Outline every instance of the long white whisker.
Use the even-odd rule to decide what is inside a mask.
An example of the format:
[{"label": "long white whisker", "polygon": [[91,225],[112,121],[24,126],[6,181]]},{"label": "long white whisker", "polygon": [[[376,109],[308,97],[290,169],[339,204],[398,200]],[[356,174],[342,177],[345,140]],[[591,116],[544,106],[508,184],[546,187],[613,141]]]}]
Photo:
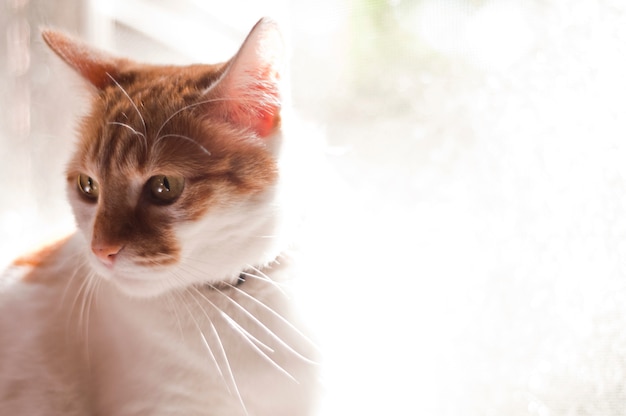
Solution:
[{"label": "long white whisker", "polygon": [[173,299],[177,293],[172,291],[168,291],[165,297],[173,313],[174,313],[178,329],[182,341],[185,343],[185,337],[183,329],[181,320],[179,315],[179,311],[177,305],[176,299]]},{"label": "long white whisker", "polygon": [[242,272],[243,276],[254,278],[272,285],[274,287],[283,295],[287,298],[289,298],[290,297],[288,293],[282,288],[280,283],[266,277],[260,276],[247,272]]},{"label": "long white whisker", "polygon": [[[202,340],[205,347],[209,352],[213,361],[215,362],[218,373],[224,382],[227,390],[231,395],[232,393],[229,385],[226,381],[226,379],[221,367],[218,363],[216,358],[212,351],[207,339],[203,332],[199,330],[200,335]],[[214,325],[211,323],[212,330],[216,331],[215,330]],[[228,360],[225,365],[229,366]]]},{"label": "long white whisker", "polygon": [[[227,389],[230,394],[230,389],[222,370],[220,365],[209,344],[204,334],[193,313],[189,308],[189,306],[184,301],[180,303],[182,303],[187,310],[187,311],[198,331],[203,343],[206,348],[209,355],[215,366]],[[211,326],[213,325],[209,320]]]},{"label": "long white whisker", "polygon": [[188,105],[183,107],[176,111],[165,120],[162,124],[156,133],[157,141],[160,136],[160,134],[163,128],[177,115],[186,110],[194,107],[212,102],[213,100],[204,100],[206,101],[202,101],[191,104]]},{"label": "long white whisker", "polygon": [[[217,329],[202,306],[194,296],[191,292],[189,292],[191,298],[195,301],[206,317],[215,336],[222,356],[225,362],[227,371],[236,395],[240,404],[246,415],[248,415],[248,412],[242,397],[238,386],[236,381],[226,352],[222,342],[221,338]],[[200,293],[195,287],[191,287],[196,291]]]},{"label": "long white whisker", "polygon": [[126,128],[130,130],[136,135],[143,137],[145,140],[145,135],[142,133],[138,131],[131,126],[125,123],[119,122],[109,122],[106,124],[113,125],[117,125]]},{"label": "long white whisker", "polygon": [[228,97],[223,97],[219,98],[214,98],[201,101],[187,105],[174,112],[174,113],[165,120],[158,130],[155,137],[160,137],[160,134],[163,129],[173,118],[182,112],[195,107],[214,102],[223,102],[228,101],[245,102],[247,101],[256,102],[255,100],[251,99]]},{"label": "long white whisker", "polygon": [[[209,299],[196,288],[192,288],[207,302],[226,320],[229,325],[234,326],[236,330],[241,330],[244,335],[252,341],[263,348],[272,353],[276,351],[266,344],[261,341],[244,328],[231,317],[218,307]],[[220,291],[214,287],[213,290]]]},{"label": "long white whisker", "polygon": [[235,393],[242,408],[245,414],[247,415],[249,414],[242,397],[232,371],[229,360],[218,332],[215,326],[211,324],[212,331],[213,331],[221,351],[223,357],[226,363],[226,367],[235,390]]},{"label": "long white whisker", "polygon": [[80,316],[80,327],[82,327],[82,336],[83,334],[85,348],[87,369],[91,369],[91,362],[89,348],[89,330],[91,310],[91,303],[93,302],[93,298],[97,285],[97,279],[95,279],[93,273],[90,273],[86,278],[87,285],[82,297],[82,304]]},{"label": "long white whisker", "polygon": [[211,153],[202,145],[189,137],[183,135],[173,134],[168,134],[163,136],[159,136],[155,141],[153,145],[154,146],[155,146],[161,141],[164,139],[169,138],[177,138],[186,140],[198,146],[207,156],[211,156]]},{"label": "long white whisker", "polygon": [[285,318],[270,307],[238,287],[233,285],[229,285],[233,290],[241,294],[251,300],[274,316],[286,325],[308,343],[312,346],[319,352],[319,347],[309,338],[303,333],[295,326]]},{"label": "long white whisker", "polygon": [[[289,345],[272,331],[255,316],[246,309],[234,299],[224,293],[216,287],[212,287],[216,292],[225,297],[239,309],[243,311],[246,315],[267,332],[282,345],[301,359],[312,364],[319,364],[314,361],[304,356]],[[260,306],[282,322],[316,350],[319,352],[319,347],[296,327],[285,318],[263,302],[236,286],[229,283],[225,283],[231,288],[240,293]],[[263,275],[262,277],[246,272],[242,272],[243,276],[253,277],[272,284],[286,296],[288,296],[281,287],[279,283],[274,281],[259,270],[253,267],[249,268],[253,268]],[[200,292],[194,288],[197,292],[211,304],[220,314],[224,313]],[[187,263],[185,266],[202,273],[202,270],[195,268]],[[265,344],[255,338],[256,341],[268,348]]]},{"label": "long white whisker", "polygon": [[[204,345],[208,352],[219,374],[222,379],[229,394],[233,394],[220,365],[194,314],[182,297],[182,295],[178,295],[180,302],[186,309],[193,322],[196,327]],[[190,297],[196,302],[203,312],[203,313],[214,333],[218,333],[209,317],[201,306],[189,291],[186,290]],[[179,281],[184,280],[173,271],[171,271],[172,276]],[[235,388],[237,387],[234,378],[230,377],[233,383]],[[230,366],[226,357],[225,362],[228,367]]]},{"label": "long white whisker", "polygon": [[[289,329],[293,331],[316,350],[319,352],[320,348],[307,336],[294,325],[272,308],[261,301],[235,285],[224,282],[231,288],[255,303],[285,324]],[[288,294],[280,287],[280,283],[273,280],[263,272],[252,266],[247,266],[259,272],[263,276],[259,276],[246,272],[242,272],[243,276],[255,278],[271,284],[279,290],[284,295],[288,297]],[[239,308],[249,315],[253,320],[258,321],[258,319],[236,301],[215,287],[212,287],[223,296],[225,296]],[[308,358],[303,356],[288,345],[284,345],[304,360],[315,364],[315,362]],[[196,268],[189,264],[180,265],[187,267],[192,271],[202,272],[202,270]],[[186,258],[186,260],[192,260],[204,264],[201,260],[190,258]],[[285,343],[280,338],[276,338],[282,343]],[[259,321],[257,324],[264,325]],[[207,298],[201,294],[205,299]]]},{"label": "long white whisker", "polygon": [[[182,323],[179,316],[176,299],[171,299],[179,294],[174,291],[167,291],[165,298],[173,312],[175,316],[178,329],[181,336],[181,339],[184,343],[185,339],[184,331],[182,327]],[[182,281],[172,270],[171,273],[176,280]],[[154,260],[150,261],[157,266],[158,262]],[[178,298],[179,302],[181,299],[180,294]],[[193,314],[189,313],[192,318],[193,320]],[[182,301],[179,303],[184,304]]]},{"label": "long white whisker", "polygon": [[83,281],[77,291],[75,295],[71,310],[73,311],[74,307],[78,307],[78,313],[77,322],[78,330],[82,328],[84,321],[84,309],[86,294],[87,294],[90,280],[89,276],[85,276]]},{"label": "long white whisker", "polygon": [[[75,286],[74,282],[78,276],[78,272],[82,270],[85,261],[81,262],[83,263],[77,265],[68,280],[59,303],[59,309],[66,308],[66,301],[70,287]],[[67,318],[65,331],[66,337],[70,337],[70,329],[72,326],[72,319],[77,302],[78,297],[80,296],[80,291],[85,283],[83,280],[80,284],[72,302],[68,305],[67,312]]]},{"label": "long white whisker", "polygon": [[273,280],[268,277],[270,276],[268,276],[259,269],[249,264],[248,263],[247,267],[258,273],[259,273],[260,276],[267,280]]},{"label": "long white whisker", "polygon": [[[226,313],[219,314],[224,318],[231,327],[242,334],[247,340],[253,344],[252,346],[262,354],[266,355],[258,349],[262,348],[266,350],[270,353],[275,353],[275,350],[265,343],[263,342],[253,335]],[[266,356],[266,358],[270,358]]]},{"label": "long white whisker", "polygon": [[[82,270],[83,266],[87,263],[86,259],[79,264],[75,267],[73,272],[69,279],[68,280],[65,288],[62,295],[61,300],[58,307],[62,307],[65,303],[68,292],[68,291],[72,285],[74,280],[75,280],[79,271]],[[71,309],[73,308],[70,308],[70,315],[71,313]]]},{"label": "long white whisker", "polygon": [[229,316],[226,314],[221,315],[233,329],[237,332],[241,334],[243,338],[250,347],[254,350],[272,366],[284,375],[293,381],[299,384],[295,377],[288,372],[271,358],[260,348],[256,345],[257,343],[273,352],[275,352],[272,349],[260,341],[246,330]]},{"label": "long white whisker", "polygon": [[[180,268],[188,272],[192,272],[197,273],[204,277],[205,271],[197,267],[191,265],[189,264],[183,263],[178,265]],[[162,253],[163,256],[171,258],[176,259],[176,257],[165,253]],[[185,260],[192,260],[194,259],[185,258]],[[184,283],[183,279],[177,279],[179,280]],[[198,261],[202,264],[206,264],[204,262]]]},{"label": "long white whisker", "polygon": [[[240,310],[249,318],[252,320],[270,336],[278,342],[289,351],[300,359],[309,363],[317,365],[318,363],[304,356],[288,344],[274,332],[269,328],[254,315],[240,304],[232,298],[217,288],[215,288],[216,291],[226,298]],[[307,341],[309,340],[305,338]]]},{"label": "long white whisker", "polygon": [[285,375],[294,382],[298,383],[296,379],[293,376],[277,363],[263,351],[259,348],[258,344],[269,350],[271,353],[275,351],[265,344],[246,330],[230,316],[219,308],[198,290],[195,286],[193,289],[211,305],[229,325],[233,329],[240,334],[249,346],[254,350],[271,365],[276,369]]}]

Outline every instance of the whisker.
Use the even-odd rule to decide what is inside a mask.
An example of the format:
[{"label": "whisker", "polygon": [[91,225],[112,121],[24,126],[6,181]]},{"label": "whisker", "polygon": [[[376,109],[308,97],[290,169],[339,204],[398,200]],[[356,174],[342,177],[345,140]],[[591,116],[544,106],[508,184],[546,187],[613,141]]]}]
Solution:
[{"label": "whisker", "polygon": [[[197,293],[207,302],[226,320],[229,325],[233,325],[237,328],[233,328],[244,332],[242,333],[247,336],[249,339],[270,352],[274,354],[275,350],[260,340],[249,332],[222,310],[218,307],[206,296],[200,292],[197,288],[193,287],[194,291]],[[218,291],[218,288],[213,287],[214,290]]]},{"label": "whisker", "polygon": [[[225,282],[224,283],[230,288],[239,293],[263,308],[286,325],[293,331],[301,337],[318,351],[321,349],[308,337],[303,333],[294,325],[281,315],[269,306],[240,288],[238,286]],[[282,287],[281,283],[275,281],[255,267],[248,265],[248,267],[257,271],[261,276],[246,272],[241,272],[244,276],[258,279],[258,280],[269,283],[287,297],[289,296]],[[203,273],[203,270],[197,268],[189,264],[181,263],[179,267],[189,268],[189,272],[196,272]],[[227,297],[241,308],[245,309],[235,300],[225,294],[214,286],[211,287],[216,290],[222,295]],[[206,263],[201,260],[192,258],[183,258],[186,260],[194,261],[202,264]],[[202,296],[206,298],[203,294]]]},{"label": "whisker", "polygon": [[319,352],[320,350],[318,346],[295,326],[285,318],[273,309],[261,301],[238,287],[234,285],[229,284],[230,288],[235,291],[246,297],[254,302],[259,306],[267,311],[286,325]]},{"label": "whisker", "polygon": [[183,135],[173,134],[168,134],[163,136],[159,136],[155,141],[153,145],[154,146],[155,146],[161,141],[164,139],[169,138],[177,138],[186,140],[198,146],[207,156],[211,156],[211,153],[202,145],[189,137]]},{"label": "whisker", "polygon": [[125,123],[119,122],[109,122],[106,124],[111,125],[117,125],[126,128],[130,130],[136,135],[143,137],[145,140],[145,134],[142,133],[138,131],[131,126]]},{"label": "whisker", "polygon": [[220,336],[215,326],[211,323],[211,328],[214,333],[222,354],[226,363],[226,367],[230,378],[233,384],[234,390],[235,388],[235,393],[242,408],[245,414],[247,415],[249,414],[246,407],[240,392],[229,362],[228,357],[225,350]]},{"label": "whisker", "polygon": [[[239,273],[245,276],[257,279],[263,282],[271,284],[274,287],[284,296],[287,298],[291,296],[281,287],[285,285],[273,280],[266,275],[260,276],[244,271],[244,272]],[[205,271],[197,267],[190,264],[182,263],[178,266],[182,268],[185,267],[189,269],[189,271],[197,272],[204,276]],[[188,261],[192,261],[202,265],[209,264],[201,260],[187,257],[183,257],[183,260]]]},{"label": "whisker", "polygon": [[126,91],[115,79],[112,75],[107,72],[106,74],[122,92],[130,102],[140,119],[142,123],[144,131],[143,137],[145,138],[147,134],[147,129],[145,121],[142,115],[137,106]]},{"label": "whisker", "polygon": [[[84,300],[85,296],[89,283],[89,278],[90,277],[86,276],[76,292],[72,305],[71,310],[73,313],[74,308],[77,307],[79,308],[78,312],[77,323],[79,330],[82,326],[84,307]],[[79,300],[81,301],[79,305]]]},{"label": "whisker", "polygon": [[176,111],[170,116],[165,120],[158,130],[156,136],[158,139],[160,136],[160,134],[163,129],[173,118],[184,111],[195,107],[214,102],[224,102],[228,101],[243,102],[248,102],[257,103],[257,101],[253,99],[247,99],[239,97],[222,97],[220,98],[215,98],[204,100],[194,103],[185,106]]},{"label": "whisker", "polygon": [[275,281],[268,277],[264,275],[260,276],[252,273],[246,272],[241,272],[244,276],[253,278],[269,284],[276,288],[280,293],[288,299],[290,298],[290,296],[285,290],[282,286],[285,286],[280,283]]},{"label": "whisker", "polygon": [[[229,385],[226,381],[226,379],[221,367],[218,363],[216,358],[210,346],[206,337],[203,332],[199,328],[199,333],[205,347],[209,352],[213,361],[215,362],[218,373],[222,379],[227,390],[230,395],[232,392]],[[213,325],[211,322],[212,331],[217,332]],[[227,359],[226,361],[226,365],[229,366]],[[232,379],[232,380],[234,384],[234,379]]]},{"label": "whisker", "polygon": [[[181,322],[177,305],[176,299],[173,299],[178,293],[174,291],[165,291],[166,296],[165,297],[166,301],[172,310],[175,316],[178,329],[182,341],[185,342],[185,337]],[[182,280],[172,270],[170,272],[176,280]],[[158,265],[158,262],[155,260],[151,260],[152,264]],[[178,300],[180,301],[181,297],[179,296]],[[181,301],[180,303],[185,303]],[[165,255],[167,254],[161,253]]]},{"label": "whisker", "polygon": [[87,283],[85,290],[82,297],[82,304],[80,316],[81,316],[79,326],[82,327],[82,335],[84,339],[87,369],[91,369],[91,362],[89,348],[89,327],[91,312],[91,307],[95,290],[98,285],[98,279],[96,279],[94,274],[92,271],[85,279]]},{"label": "whisker", "polygon": [[[181,337],[181,341],[185,344],[185,337],[181,320],[179,315],[179,311],[176,300],[174,298],[178,293],[174,291],[166,291],[164,298],[168,304],[171,310],[175,317],[178,330]],[[151,263],[158,264],[158,261],[151,260]],[[173,272],[172,274],[176,279],[177,277]],[[180,302],[178,303],[184,304],[184,302]],[[193,317],[190,312],[191,317]]]},{"label": "whisker", "polygon": [[[82,270],[83,266],[88,262],[85,258],[84,260],[77,265],[78,266],[74,268],[74,270],[72,274],[67,281],[67,283],[62,295],[61,300],[58,307],[62,307],[65,303],[68,292],[74,280],[77,276],[79,271]],[[71,311],[70,309],[70,313],[71,315]]]},{"label": "whisker", "polygon": [[[74,270],[72,274],[67,280],[61,299],[58,306],[60,310],[65,308],[67,311],[67,318],[65,330],[66,337],[70,337],[71,329],[78,330],[80,327],[80,320],[73,322],[74,312],[79,304],[79,300],[82,296],[81,293],[86,290],[87,282],[88,279],[84,276],[82,281],[75,285],[76,280],[80,276],[79,272],[85,272],[84,266],[88,263],[88,260],[79,253],[69,257],[64,261],[69,261],[79,257],[82,257],[78,263],[73,268]],[[68,297],[70,290],[73,286],[75,289],[73,299],[68,305]],[[81,316],[79,312],[79,317]]]},{"label": "whisker", "polygon": [[197,288],[193,287],[194,291],[197,293],[212,306],[229,325],[233,329],[243,337],[247,344],[271,365],[276,369],[285,375],[294,382],[298,383],[296,379],[288,372],[264,352],[255,344],[257,343],[266,348],[273,353],[275,351],[259,340],[251,334],[231,317],[219,308],[204,295]]},{"label": "whisker", "polygon": [[[258,299],[241,289],[235,285],[225,282],[228,286],[260,306],[278,319],[314,348],[319,353],[319,347],[308,337],[303,333],[294,325],[273,309]],[[212,288],[233,303],[258,325],[263,328],[282,345],[301,359],[312,364],[319,364],[314,361],[306,357],[287,344],[256,317],[235,300],[216,287],[212,286]],[[284,295],[288,298],[288,294],[280,287],[280,283],[276,282],[256,268],[249,266],[263,275],[259,276],[246,272],[241,272],[244,276],[256,278],[262,281],[270,283],[280,291]],[[188,264],[182,264],[179,266],[188,268],[192,271],[202,272],[203,271]],[[193,288],[215,308],[221,313],[224,313],[218,308],[200,292],[195,288]],[[190,259],[200,262],[200,260]]]},{"label": "whisker", "polygon": [[188,105],[183,107],[176,111],[165,120],[162,124],[157,131],[156,136],[158,141],[161,132],[166,125],[176,116],[186,110],[191,108],[212,102],[213,100],[204,100],[206,101],[202,101],[191,104]]},{"label": "whisker", "polygon": [[[178,266],[182,269],[186,269],[188,270],[184,270],[188,272],[199,273],[200,276],[204,276],[206,273],[206,271],[197,267],[193,266],[190,264],[183,263],[179,263]],[[166,253],[161,253],[162,256],[170,258],[176,259],[178,258],[174,256]],[[207,264],[207,263],[200,260],[196,260],[198,263],[203,264]],[[184,260],[193,260],[195,259],[189,258],[184,258]],[[184,283],[183,279],[179,279],[180,281]],[[199,275],[194,275],[194,277],[198,276]]]},{"label": "whisker", "polygon": [[[187,311],[200,335],[201,339],[211,358],[229,394],[233,394],[224,374],[221,366],[218,361],[195,316],[187,304],[182,297],[182,295],[178,295],[181,302]],[[239,395],[236,383],[234,377],[230,371],[230,366],[216,329],[213,323],[201,306],[189,291],[190,290],[185,290],[203,312],[203,313],[209,324],[213,332],[216,336],[220,345],[225,362],[230,374],[230,378],[237,392],[240,402],[242,402],[241,396]],[[173,271],[171,271],[172,276],[178,281],[182,281],[184,280]],[[244,410],[245,406],[243,406]]]},{"label": "whisker", "polygon": [[[222,291],[217,288],[214,288],[217,292],[226,298],[240,310],[249,318],[252,320],[270,336],[274,339],[281,345],[293,354],[304,361],[314,365],[318,365],[318,363],[306,357],[300,353],[288,344],[280,337],[266,325],[262,322],[253,314],[248,310],[231,297],[226,294]],[[306,341],[310,341],[306,337],[305,338]],[[298,332],[299,336],[301,334]]]},{"label": "whisker", "polygon": [[[187,311],[193,322],[200,336],[204,346],[205,346],[210,357],[213,362],[229,393],[230,393],[230,388],[227,382],[220,365],[209,344],[195,316],[186,303],[187,302],[181,301]],[[211,326],[214,325],[209,321]]]},{"label": "whisker", "polygon": [[176,321],[179,333],[181,337],[181,341],[185,344],[185,337],[181,321],[177,304],[176,299],[173,299],[177,292],[172,291],[168,291],[165,297],[167,300],[169,306],[172,310],[175,316]]},{"label": "whisker", "polygon": [[269,347],[261,342],[255,337],[247,331],[240,325],[234,321],[231,317],[225,314],[223,316],[232,328],[237,332],[241,334],[248,345],[259,354],[273,367],[291,380],[298,384],[297,379],[281,366],[272,359],[255,344],[260,343],[264,347],[269,349],[273,354],[274,350]]},{"label": "whisker", "polygon": [[[202,306],[190,291],[190,296],[197,304],[207,319],[214,334],[217,342],[220,349],[221,354],[226,364],[226,369],[228,373],[229,378],[235,391],[235,394],[246,415],[248,415],[248,412],[242,397],[240,393],[239,388],[235,379],[229,360],[219,333],[217,329]],[[195,287],[191,287],[199,293],[200,293]]]}]

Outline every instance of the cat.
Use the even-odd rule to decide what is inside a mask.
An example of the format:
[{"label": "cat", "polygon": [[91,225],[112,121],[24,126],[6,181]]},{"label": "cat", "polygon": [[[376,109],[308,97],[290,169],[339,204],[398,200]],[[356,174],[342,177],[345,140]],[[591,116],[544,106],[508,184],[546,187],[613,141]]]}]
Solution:
[{"label": "cat", "polygon": [[80,124],[77,146],[67,166],[67,193],[78,228],[74,234],[40,251],[16,260],[0,278],[0,414],[19,415],[308,415],[314,411],[318,388],[317,349],[300,327],[286,286],[296,271],[289,247],[298,216],[289,212],[290,190],[285,148],[298,138],[291,135],[281,88],[284,46],[277,23],[265,17],[256,24],[235,56],[225,64],[173,66],[143,64],[110,55],[58,31],[44,30],[41,35],[49,47],[82,78],[93,96],[91,108]]}]

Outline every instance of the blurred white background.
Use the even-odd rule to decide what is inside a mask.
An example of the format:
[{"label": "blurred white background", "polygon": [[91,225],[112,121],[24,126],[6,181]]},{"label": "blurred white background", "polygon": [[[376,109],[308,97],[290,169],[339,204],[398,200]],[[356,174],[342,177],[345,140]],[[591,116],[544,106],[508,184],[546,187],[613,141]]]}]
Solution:
[{"label": "blurred white background", "polygon": [[0,0],[0,265],[32,246],[72,228],[72,220],[64,198],[63,168],[73,137],[73,120],[85,105],[77,83],[44,47],[37,33],[41,24],[65,28],[104,48],[152,62],[220,61],[229,57],[258,18],[270,14],[282,23],[292,46],[292,83],[295,108],[325,132],[328,165],[336,178],[318,212],[325,232],[311,247],[319,255],[302,302],[311,310],[325,355],[324,383],[327,391],[323,412],[329,415],[477,415],[485,416],[626,415],[626,56],[626,3],[618,0],[540,0],[522,1],[454,0],[231,1],[173,0],[80,1]]}]

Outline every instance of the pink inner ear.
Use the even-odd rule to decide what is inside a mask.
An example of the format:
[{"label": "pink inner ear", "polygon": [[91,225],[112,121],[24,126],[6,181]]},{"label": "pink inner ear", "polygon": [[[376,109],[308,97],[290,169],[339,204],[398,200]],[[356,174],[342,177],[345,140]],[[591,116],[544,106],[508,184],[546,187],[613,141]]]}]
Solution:
[{"label": "pink inner ear", "polygon": [[261,137],[266,137],[278,126],[280,119],[278,116],[277,111],[273,112],[269,112],[261,113],[257,123],[253,128],[257,133]]},{"label": "pink inner ear", "polygon": [[262,19],[252,30],[213,92],[223,100],[222,113],[226,115],[227,119],[235,124],[251,129],[260,137],[268,137],[278,125],[280,121],[281,98],[280,93],[280,68],[282,64],[284,44],[276,23],[268,19]]},{"label": "pink inner ear", "polygon": [[279,75],[272,67],[267,67],[263,70],[256,71],[254,75],[250,74],[250,79],[248,79],[246,85],[239,85],[240,90],[231,90],[236,101],[229,102],[230,108],[231,121],[250,128],[261,137],[266,137],[276,128],[280,120],[280,94],[278,85]]}]

